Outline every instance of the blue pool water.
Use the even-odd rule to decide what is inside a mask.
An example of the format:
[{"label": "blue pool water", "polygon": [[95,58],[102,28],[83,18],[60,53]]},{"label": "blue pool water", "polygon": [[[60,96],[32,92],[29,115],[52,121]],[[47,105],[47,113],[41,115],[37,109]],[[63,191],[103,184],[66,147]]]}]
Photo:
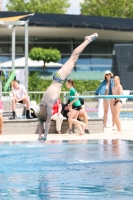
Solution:
[{"label": "blue pool water", "polygon": [[[126,119],[130,118],[129,119],[133,118],[133,112],[131,112],[121,111],[120,113],[120,117],[121,119],[128,118]],[[89,112],[87,113],[90,118],[98,118],[98,112]]]},{"label": "blue pool water", "polygon": [[118,199],[122,200],[129,199],[127,200],[133,199],[133,142],[129,141],[113,140],[94,140],[90,141],[71,141],[58,144],[53,141],[50,143],[38,143],[40,142],[32,143],[20,143],[16,144],[10,143],[0,145],[0,200],[23,200],[52,200],[71,199],[69,200],[96,199],[100,200],[109,199]]}]

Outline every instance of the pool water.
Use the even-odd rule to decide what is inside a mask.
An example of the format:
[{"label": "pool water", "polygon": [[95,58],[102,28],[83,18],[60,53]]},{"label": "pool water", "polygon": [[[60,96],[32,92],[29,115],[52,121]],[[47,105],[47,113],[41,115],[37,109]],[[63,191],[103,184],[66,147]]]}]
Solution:
[{"label": "pool water", "polygon": [[[120,118],[122,119],[126,118],[127,119],[132,119],[133,117],[133,112],[131,112],[121,111],[120,114]],[[87,113],[90,118],[98,118],[98,112],[89,112]]]},{"label": "pool water", "polygon": [[15,143],[17,144],[9,143],[0,144],[0,200],[13,200],[15,199],[20,200],[24,199],[27,200],[51,200],[58,199],[56,200],[66,199],[75,200],[88,199],[96,199],[100,200],[109,199],[118,199],[122,200],[127,199],[132,199],[133,191],[133,142],[121,140],[93,140],[91,141],[67,141],[59,144],[52,141],[49,143],[42,142],[30,143]]}]

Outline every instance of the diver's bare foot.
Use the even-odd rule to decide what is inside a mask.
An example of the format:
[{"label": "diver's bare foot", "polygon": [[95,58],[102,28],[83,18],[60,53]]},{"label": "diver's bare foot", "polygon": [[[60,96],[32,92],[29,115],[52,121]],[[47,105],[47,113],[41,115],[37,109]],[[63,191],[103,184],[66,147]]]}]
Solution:
[{"label": "diver's bare foot", "polygon": [[85,40],[88,40],[90,42],[94,41],[96,38],[97,40],[98,34],[96,33],[93,34],[89,36],[87,36],[86,35]]},{"label": "diver's bare foot", "polygon": [[42,136],[41,134],[38,138],[38,141],[41,141],[42,140]]}]

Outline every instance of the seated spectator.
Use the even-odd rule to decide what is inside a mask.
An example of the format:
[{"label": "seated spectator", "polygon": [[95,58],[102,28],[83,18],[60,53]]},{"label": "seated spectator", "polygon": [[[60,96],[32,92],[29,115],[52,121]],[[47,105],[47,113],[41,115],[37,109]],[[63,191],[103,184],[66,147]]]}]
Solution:
[{"label": "seated spectator", "polygon": [[70,111],[70,109],[68,105],[69,105],[70,101],[68,98],[68,102],[66,104],[62,104],[62,111],[61,112],[63,116],[64,117],[68,119],[68,114]]},{"label": "seated spectator", "polygon": [[3,119],[1,111],[0,113],[0,134],[4,133],[3,132]]},{"label": "seated spectator", "polygon": [[[91,134],[90,133],[88,127],[88,118],[87,114],[85,110],[84,101],[84,99],[80,98],[79,99],[81,103],[81,110],[79,112],[77,119],[80,120],[84,120],[82,121],[86,124],[85,133]],[[67,118],[68,118],[70,111],[71,111],[69,107],[68,106],[69,102],[70,104],[70,100],[68,100],[68,103],[64,104],[62,107],[62,115]]]},{"label": "seated spectator", "polygon": [[16,107],[16,103],[21,103],[26,105],[26,118],[28,119],[32,119],[32,117],[30,115],[30,101],[29,99],[24,85],[19,84],[16,80],[12,81],[11,85],[13,94],[12,103],[12,112],[13,116],[9,118],[11,119],[15,119],[16,117],[16,113],[15,111]]},{"label": "seated spectator", "polygon": [[63,115],[61,113],[62,107],[61,100],[58,98],[56,102],[54,104],[52,109],[53,111],[51,119],[56,121],[56,133],[61,134],[61,127],[63,120]]},{"label": "seated spectator", "polygon": [[87,114],[85,110],[84,99],[80,98],[79,99],[81,103],[81,110],[79,112],[77,119],[79,120],[83,120],[83,121],[86,125],[85,129],[85,133],[91,134],[90,133],[88,127],[88,118]]},{"label": "seated spectator", "polygon": [[3,109],[3,103],[0,99],[0,134],[4,133],[3,132],[3,115],[2,117]]}]

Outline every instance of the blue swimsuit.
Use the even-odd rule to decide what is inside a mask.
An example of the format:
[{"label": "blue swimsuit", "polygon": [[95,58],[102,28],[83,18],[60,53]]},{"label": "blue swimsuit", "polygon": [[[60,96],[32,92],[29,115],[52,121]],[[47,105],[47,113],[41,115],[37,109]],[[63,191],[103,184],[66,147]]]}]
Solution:
[{"label": "blue swimsuit", "polygon": [[62,80],[59,73],[57,72],[59,71],[55,72],[53,76],[53,80],[54,80],[60,83],[67,80],[67,78],[64,80]]}]

